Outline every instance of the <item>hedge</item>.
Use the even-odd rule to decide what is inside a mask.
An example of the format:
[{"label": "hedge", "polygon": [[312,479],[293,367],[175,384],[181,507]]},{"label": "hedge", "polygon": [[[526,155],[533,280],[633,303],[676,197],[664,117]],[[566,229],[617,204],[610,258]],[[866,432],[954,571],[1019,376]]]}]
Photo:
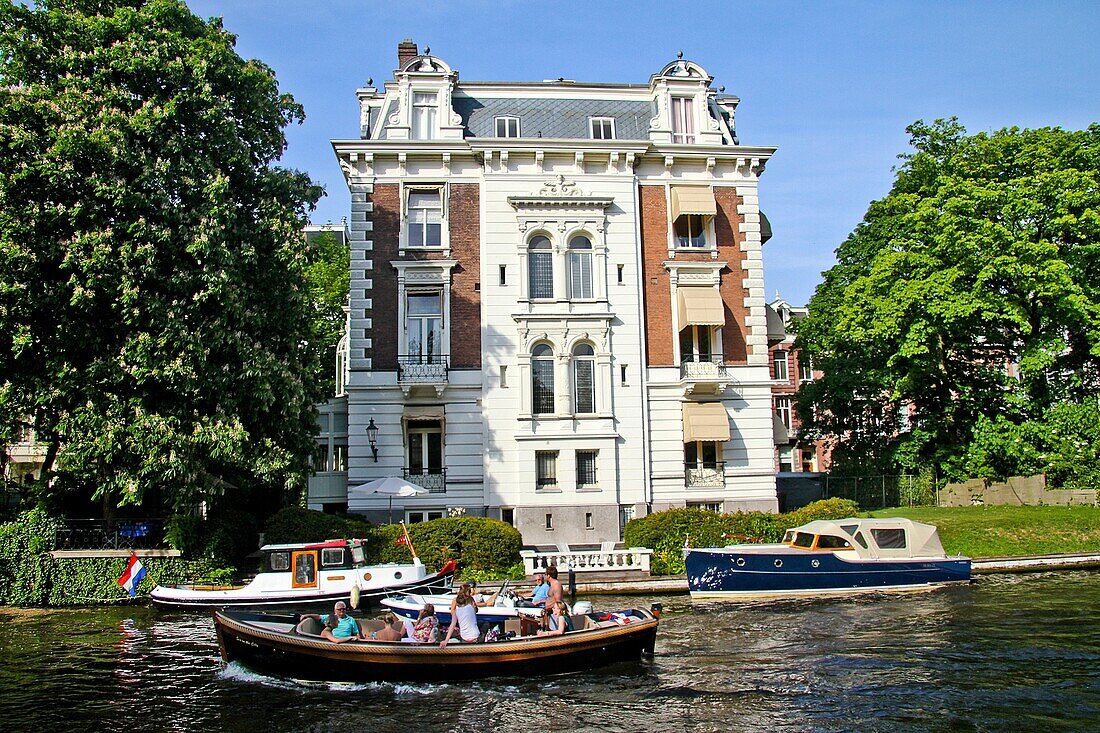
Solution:
[{"label": "hedge", "polygon": [[[20,514],[14,521],[0,524],[0,604],[19,606],[75,606],[130,602],[130,596],[116,582],[128,564],[129,558],[99,558],[55,559],[51,556],[56,532],[63,524],[60,520],[50,517],[40,508]],[[139,596],[148,593],[155,585],[187,582],[224,583],[232,576],[233,569],[220,566],[212,559],[186,560],[175,558],[143,558],[142,563],[148,573],[138,588]]]},{"label": "hedge", "polygon": [[651,573],[659,575],[684,573],[682,549],[686,542],[695,547],[722,546],[738,542],[779,542],[787,529],[818,519],[839,519],[858,515],[858,505],[850,500],[834,498],[815,502],[793,512],[778,514],[757,511],[722,514],[697,508],[673,509],[629,521],[623,534],[626,547],[646,547],[654,550],[651,560]]}]

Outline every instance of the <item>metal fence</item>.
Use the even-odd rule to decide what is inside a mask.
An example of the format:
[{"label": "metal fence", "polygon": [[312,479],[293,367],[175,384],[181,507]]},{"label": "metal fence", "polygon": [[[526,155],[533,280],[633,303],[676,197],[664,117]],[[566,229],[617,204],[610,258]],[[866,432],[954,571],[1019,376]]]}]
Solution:
[{"label": "metal fence", "polygon": [[58,530],[55,536],[55,547],[59,550],[158,549],[163,547],[164,543],[163,521],[159,519],[125,519],[121,520],[69,520],[64,527]]},{"label": "metal fence", "polygon": [[915,475],[879,475],[875,476],[841,477],[825,476],[823,488],[823,498],[840,498],[854,500],[861,509],[868,510],[896,507],[930,506],[935,504],[935,491],[930,481]]}]

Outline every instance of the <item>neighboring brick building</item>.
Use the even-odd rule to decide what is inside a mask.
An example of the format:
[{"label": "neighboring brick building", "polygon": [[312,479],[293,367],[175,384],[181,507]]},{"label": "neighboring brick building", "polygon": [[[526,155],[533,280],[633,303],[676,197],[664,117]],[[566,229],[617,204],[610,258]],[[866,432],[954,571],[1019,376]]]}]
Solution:
[{"label": "neighboring brick building", "polygon": [[820,375],[800,352],[793,348],[795,337],[788,328],[788,323],[807,316],[807,308],[790,305],[778,296],[767,307],[769,352],[773,380],[773,425],[776,470],[781,473],[812,473],[828,471],[828,451],[820,441],[810,444],[799,444],[796,439],[801,422],[794,408],[794,397],[802,383],[809,381]]},{"label": "neighboring brick building", "polygon": [[669,507],[695,505],[723,510],[776,508],[768,337],[761,247],[768,225],[758,207],[758,178],[775,148],[741,146],[733,126],[738,98],[716,92],[706,71],[694,63],[677,58],[643,84],[544,82],[463,82],[446,63],[406,41],[399,45],[399,67],[382,89],[359,89],[361,139],[332,141],[351,193],[351,285],[348,350],[346,495],[310,490],[311,507],[344,508],[386,520],[389,500],[355,488],[378,477],[399,476],[428,490],[425,495],[394,500],[395,518],[420,522],[455,510],[501,518],[520,528],[528,544],[616,541],[629,518]]}]

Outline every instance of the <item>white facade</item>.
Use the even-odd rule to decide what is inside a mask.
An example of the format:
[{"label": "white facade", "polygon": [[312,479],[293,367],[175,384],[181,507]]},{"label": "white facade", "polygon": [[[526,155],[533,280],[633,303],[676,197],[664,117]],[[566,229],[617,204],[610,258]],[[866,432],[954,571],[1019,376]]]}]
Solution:
[{"label": "white facade", "polygon": [[[363,138],[332,142],[352,194],[347,406],[349,509],[385,520],[389,500],[360,494],[353,488],[375,478],[400,475],[432,492],[394,503],[396,517],[417,521],[457,510],[511,520],[534,545],[617,541],[627,518],[674,506],[699,505],[726,510],[776,508],[770,391],[757,180],[774,148],[740,146],[731,127],[737,99],[716,95],[704,70],[688,61],[674,61],[644,85],[458,83],[458,74],[434,56],[409,56],[383,90],[359,89]],[[310,507],[337,506],[330,487],[323,495],[311,488]],[[366,428],[377,427],[376,458]],[[685,429],[702,437],[686,446]]]}]

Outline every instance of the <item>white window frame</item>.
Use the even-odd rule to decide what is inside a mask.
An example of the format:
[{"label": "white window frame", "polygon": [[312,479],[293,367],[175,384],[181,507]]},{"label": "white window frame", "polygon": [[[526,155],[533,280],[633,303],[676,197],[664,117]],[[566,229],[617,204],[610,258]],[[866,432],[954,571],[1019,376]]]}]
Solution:
[{"label": "white window frame", "polygon": [[[557,398],[556,357],[552,345],[541,342],[532,347],[531,354],[531,414],[536,416],[541,415],[554,415],[557,411],[556,402]],[[545,365],[549,363],[549,385],[550,401],[549,410],[541,410],[538,404],[537,375],[536,365]],[[544,347],[550,352],[536,355],[535,351],[541,351]]]},{"label": "white window frame", "polygon": [[[539,233],[534,235],[528,240],[526,248],[527,252],[526,260],[527,270],[527,295],[529,300],[547,301],[555,299],[555,254],[553,241],[545,234]],[[549,263],[549,276],[550,290],[549,294],[543,293],[535,294],[533,286],[535,273],[534,259],[533,253],[539,255],[538,259],[545,258]],[[538,249],[531,249],[538,239],[544,239],[546,244],[545,248],[540,242]]]},{"label": "white window frame", "polygon": [[[586,301],[595,299],[595,276],[594,269],[595,265],[594,246],[591,238],[581,232],[571,237],[567,249],[567,267],[569,299]],[[585,263],[587,268],[587,279],[584,271]],[[581,241],[588,243],[586,247]],[[579,289],[580,293],[575,292]]]},{"label": "white window frame", "polygon": [[[399,248],[402,254],[407,249],[434,251],[449,251],[449,239],[448,192],[445,184],[406,185],[402,193],[402,217]],[[438,211],[438,223],[440,228],[439,245],[426,244],[427,237],[425,228],[419,242],[414,242],[411,229],[415,212],[425,212],[424,219],[428,218],[427,212]],[[432,193],[438,197],[438,208],[412,207],[410,202],[412,195]],[[431,224],[436,222],[426,221],[415,223]]]},{"label": "white window frame", "polygon": [[[445,293],[439,287],[429,289],[406,289],[403,295],[405,299],[404,318],[404,335],[405,355],[410,356],[430,357],[428,361],[421,363],[443,363],[448,351],[446,342],[447,332],[444,316],[445,306],[444,301]],[[436,295],[439,303],[438,314],[412,314],[408,302],[410,297]],[[439,344],[435,354],[423,354],[425,345],[425,326],[434,318],[438,318],[439,324]],[[418,322],[420,333],[420,353],[413,355],[411,351],[409,335],[412,323]]]},{"label": "white window frame", "polygon": [[782,349],[777,349],[773,351],[772,357],[774,376],[775,381],[789,382],[790,378],[789,361],[789,351]]},{"label": "white window frame", "polygon": [[[589,117],[589,133],[591,139],[600,140],[612,140],[616,139],[615,121],[614,117],[599,116],[601,117]],[[605,130],[609,135],[604,135]],[[599,129],[599,134],[596,133]]]},{"label": "white window frame", "polygon": [[[714,249],[713,243],[715,238],[712,228],[713,216],[701,214],[682,214],[672,222],[671,233],[674,240],[675,248],[679,250],[701,251]],[[693,240],[691,222],[697,219],[699,223],[699,239],[702,244],[692,244]],[[677,231],[677,223],[682,219],[686,219],[688,226],[688,235],[685,239]]]},{"label": "white window frame", "polygon": [[[535,488],[536,492],[556,492],[560,491],[560,484],[558,476],[559,451],[555,450],[541,451],[535,451]],[[548,476],[546,482],[542,482],[543,476],[541,470],[541,461],[548,461],[548,465],[552,468],[552,476]]]},{"label": "white window frame", "polygon": [[694,144],[696,135],[695,124],[695,98],[688,96],[672,95],[670,99],[670,125],[672,132],[672,142],[679,144]]},{"label": "white window frame", "polygon": [[[421,457],[420,455],[421,469],[430,472],[435,468],[441,472],[446,463],[445,454],[444,436],[442,425],[435,421],[422,421],[410,422],[406,430],[406,451],[405,461],[410,473],[412,472],[413,442],[412,438],[414,434],[421,435],[420,443]],[[430,442],[429,435],[439,435],[439,467],[430,467]]]},{"label": "white window frame", "polygon": [[799,369],[799,382],[805,382],[814,380],[812,362],[809,356],[802,351],[798,351],[797,358]]},{"label": "white window frame", "polygon": [[415,510],[407,510],[405,514],[406,524],[412,524],[440,519],[446,516],[447,513],[445,509],[417,509]]},{"label": "white window frame", "polygon": [[435,90],[422,90],[412,89],[410,99],[411,105],[409,134],[411,139],[418,140],[430,140],[439,138],[439,92]]},{"label": "white window frame", "polygon": [[776,396],[774,399],[774,411],[780,418],[784,425],[788,430],[792,430],[792,418],[793,414],[792,410],[791,399],[789,396]]},{"label": "white window frame", "polygon": [[722,514],[723,502],[719,501],[692,501],[686,503],[686,508],[695,508]]},{"label": "white window frame", "polygon": [[[494,118],[494,128],[495,136],[499,138],[519,138],[521,135],[520,118],[515,116],[498,116]],[[502,122],[504,128],[502,133]]]}]

